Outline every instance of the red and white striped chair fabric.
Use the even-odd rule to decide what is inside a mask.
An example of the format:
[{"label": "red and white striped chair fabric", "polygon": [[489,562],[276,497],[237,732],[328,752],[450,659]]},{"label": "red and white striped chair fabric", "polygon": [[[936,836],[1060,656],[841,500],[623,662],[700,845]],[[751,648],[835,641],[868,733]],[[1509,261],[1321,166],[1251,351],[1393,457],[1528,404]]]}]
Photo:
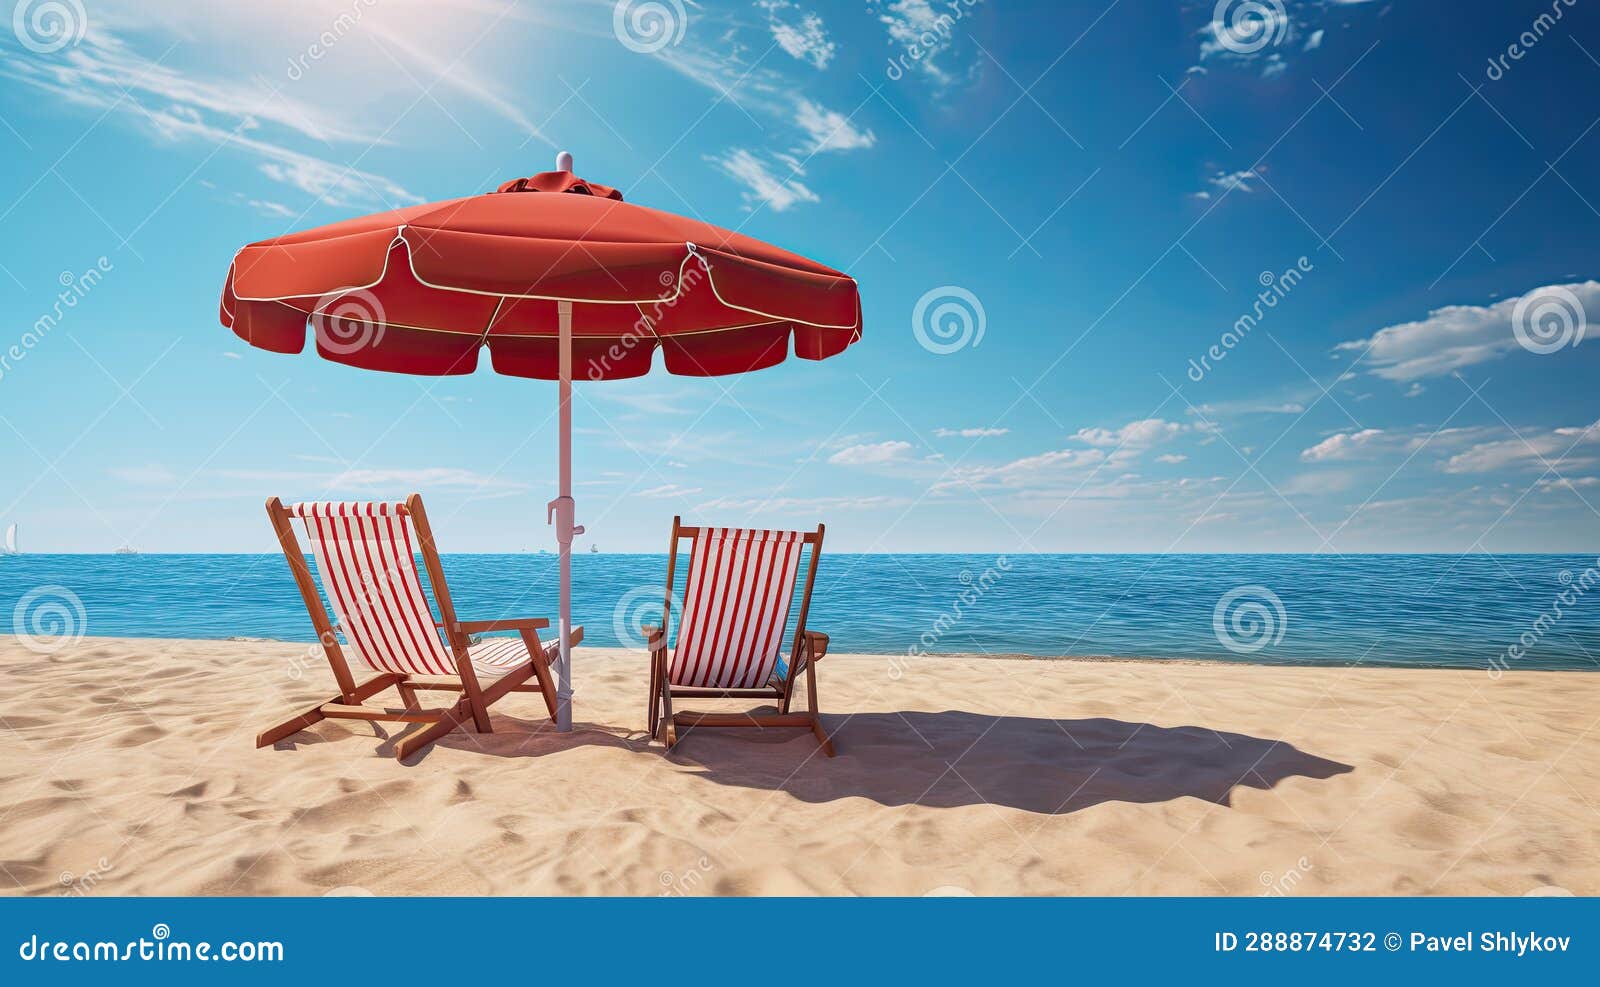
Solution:
[{"label": "red and white striped chair fabric", "polygon": [[673,686],[725,689],[760,688],[768,683],[777,667],[804,543],[805,532],[723,528],[701,528],[691,551],[676,650],[668,670]]},{"label": "red and white striped chair fabric", "polygon": [[[392,503],[319,502],[294,504],[288,511],[304,523],[325,591],[345,638],[367,664],[378,671],[425,675],[456,675],[460,671],[442,636],[422,589],[416,566],[411,524],[401,505]],[[529,661],[528,651],[521,638],[492,638],[470,647],[468,653],[478,674],[496,678]]]}]

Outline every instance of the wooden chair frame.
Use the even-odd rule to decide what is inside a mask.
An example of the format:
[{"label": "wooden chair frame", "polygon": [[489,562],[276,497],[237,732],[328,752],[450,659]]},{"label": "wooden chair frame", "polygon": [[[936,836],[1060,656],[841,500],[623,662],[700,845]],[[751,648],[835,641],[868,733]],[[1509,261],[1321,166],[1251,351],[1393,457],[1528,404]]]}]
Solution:
[{"label": "wooden chair frame", "polygon": [[[556,688],[537,632],[550,624],[543,618],[471,621],[457,620],[429,522],[419,494],[409,496],[400,511],[411,518],[440,614],[434,625],[444,630],[457,668],[457,675],[428,675],[382,672],[358,682],[342,649],[294,531],[292,514],[276,496],[266,501],[266,509],[338,685],[339,694],[260,733],[255,740],[257,748],[266,747],[326,718],[428,724],[425,728],[395,741],[394,756],[402,760],[470,721],[479,733],[493,732],[487,711],[494,702],[511,692],[541,693],[553,722],[557,707]],[[469,634],[514,630],[520,634],[531,659],[526,667],[514,668],[485,687],[481,686],[469,655]],[[420,707],[418,691],[456,692],[455,701],[442,707]],[[401,707],[365,705],[366,701],[392,686],[400,696]],[[572,631],[572,645],[582,641],[582,627]]]},{"label": "wooden chair frame", "polygon": [[[809,728],[828,757],[836,756],[834,746],[819,719],[815,662],[827,654],[829,635],[806,629],[810,601],[826,526],[820,523],[814,532],[805,532],[802,541],[811,548],[786,676],[781,685],[772,684],[746,689],[717,689],[674,686],[670,683],[668,646],[675,570],[680,540],[698,538],[703,528],[682,525],[681,517],[675,516],[669,553],[662,625],[644,627],[650,659],[650,678],[647,722],[651,737],[661,736],[664,723],[664,742],[669,752],[691,728],[701,727]],[[726,713],[674,712],[674,700],[693,698],[756,698],[777,700],[778,713]],[[791,712],[795,684],[803,670],[806,677],[807,711]]]}]

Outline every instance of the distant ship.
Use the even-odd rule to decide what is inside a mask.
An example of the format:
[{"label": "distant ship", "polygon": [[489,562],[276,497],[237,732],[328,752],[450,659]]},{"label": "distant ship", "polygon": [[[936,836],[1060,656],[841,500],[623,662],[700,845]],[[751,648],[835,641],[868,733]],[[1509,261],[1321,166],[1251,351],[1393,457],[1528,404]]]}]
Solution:
[{"label": "distant ship", "polygon": [[114,550],[114,554],[121,555],[135,555],[139,554],[135,549],[127,545],[123,545]]},{"label": "distant ship", "polygon": [[18,524],[13,523],[5,530],[3,543],[0,543],[0,555],[14,555],[21,554],[17,546]]},{"label": "distant ship", "polygon": [[598,554],[600,551],[596,545],[591,544],[590,548],[589,550],[591,554]]}]

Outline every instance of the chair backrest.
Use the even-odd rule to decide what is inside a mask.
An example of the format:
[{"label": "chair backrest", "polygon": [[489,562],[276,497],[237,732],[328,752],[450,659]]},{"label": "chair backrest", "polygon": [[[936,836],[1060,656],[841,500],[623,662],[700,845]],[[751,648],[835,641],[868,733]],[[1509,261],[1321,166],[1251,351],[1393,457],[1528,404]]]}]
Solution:
[{"label": "chair backrest", "polygon": [[[408,504],[386,503],[315,502],[295,504],[286,508],[287,515],[303,522],[326,594],[347,642],[375,669],[403,674],[456,675],[457,663],[446,646],[424,594],[415,563],[415,547]],[[443,612],[449,605],[437,568],[436,553],[426,543],[423,548]],[[420,509],[420,502],[414,497],[409,505]]]},{"label": "chair backrest", "polygon": [[766,685],[779,663],[784,630],[788,621],[804,546],[812,546],[795,637],[803,631],[823,533],[821,525],[815,532],[700,527],[684,529],[675,518],[672,554],[669,563],[669,598],[679,539],[686,536],[692,540],[675,653],[668,667],[672,685],[721,689],[755,688]]}]

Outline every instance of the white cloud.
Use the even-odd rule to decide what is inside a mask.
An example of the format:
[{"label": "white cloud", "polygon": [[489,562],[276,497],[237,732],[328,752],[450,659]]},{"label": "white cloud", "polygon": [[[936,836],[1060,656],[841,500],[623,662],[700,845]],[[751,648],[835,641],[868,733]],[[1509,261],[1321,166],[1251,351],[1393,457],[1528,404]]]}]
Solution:
[{"label": "white cloud", "polygon": [[1513,329],[1513,319],[1521,303],[1526,317],[1531,319],[1543,301],[1560,299],[1564,292],[1577,299],[1583,313],[1571,313],[1571,346],[1585,341],[1590,326],[1600,319],[1600,282],[1590,281],[1542,287],[1520,296],[1504,299],[1487,306],[1455,305],[1431,311],[1426,319],[1385,327],[1367,339],[1344,342],[1335,347],[1341,351],[1368,351],[1366,361],[1377,376],[1402,382],[1446,374],[1461,368],[1497,359],[1521,348]]},{"label": "white cloud", "polygon": [[721,170],[745,187],[744,199],[747,203],[758,202],[770,206],[774,211],[783,212],[798,203],[820,203],[820,197],[795,178],[805,173],[791,166],[789,176],[779,179],[769,164],[747,149],[735,148],[719,158],[711,159]]},{"label": "white cloud", "polygon": [[766,0],[759,5],[768,10],[768,24],[774,40],[786,53],[798,60],[809,63],[819,70],[825,68],[835,55],[837,45],[829,39],[823,20],[814,13],[802,10],[787,0]]},{"label": "white cloud", "polygon": [[[1245,193],[1253,193],[1254,187],[1249,183],[1260,179],[1257,171],[1253,169],[1246,169],[1230,172],[1220,170],[1207,179],[1208,184],[1220,191],[1237,191]],[[1209,193],[1203,192],[1198,195],[1210,198]]]},{"label": "white cloud", "polygon": [[1365,458],[1391,446],[1391,439],[1396,438],[1380,429],[1367,428],[1355,432],[1337,433],[1302,451],[1300,457],[1303,461],[1318,462]]},{"label": "white cloud", "polygon": [[635,496],[654,499],[666,499],[682,497],[703,492],[701,487],[688,487],[673,483],[667,483],[655,487],[637,492]]},{"label": "white cloud", "polygon": [[844,151],[869,148],[875,144],[875,135],[869,130],[858,130],[847,117],[836,111],[829,110],[803,97],[797,103],[796,124],[806,133],[809,143],[805,150],[808,154],[826,151]]},{"label": "white cloud", "polygon": [[1118,447],[1130,449],[1142,449],[1174,437],[1183,431],[1184,425],[1159,419],[1146,419],[1135,421],[1116,429],[1084,428],[1075,433],[1075,438],[1092,446],[1103,447]]},{"label": "white cloud", "polygon": [[934,433],[938,438],[971,438],[994,437],[1008,434],[1010,430],[1006,428],[981,428],[976,427],[959,429],[937,428]]},{"label": "white cloud", "polygon": [[907,506],[909,498],[875,495],[802,498],[787,497],[775,498],[743,498],[721,497],[697,505],[697,509],[705,512],[744,513],[797,513],[820,514],[838,510],[865,510]]},{"label": "white cloud", "polygon": [[769,165],[747,149],[735,148],[720,157],[709,158],[719,169],[742,185],[745,190],[742,195],[748,209],[751,203],[764,203],[771,206],[774,211],[781,212],[800,202],[819,202],[820,198],[803,184],[791,178],[780,180]]},{"label": "white cloud", "polygon": [[1073,473],[1097,467],[1107,461],[1106,453],[1098,449],[1052,451],[1022,458],[997,466],[961,467],[951,471],[930,487],[930,493],[936,494],[997,487],[1018,489],[1062,482]]},{"label": "white cloud", "polygon": [[829,456],[828,463],[855,466],[884,464],[902,460],[913,448],[911,443],[898,440],[889,440],[883,442],[848,446]]},{"label": "white cloud", "polygon": [[1163,454],[1156,457],[1157,462],[1165,464],[1178,464],[1187,461],[1187,456],[1180,454]]},{"label": "white cloud", "polygon": [[1456,474],[1493,472],[1501,469],[1538,468],[1587,465],[1594,461],[1590,453],[1574,455],[1580,446],[1600,441],[1600,421],[1584,427],[1564,427],[1546,431],[1519,430],[1520,434],[1475,445],[1450,457],[1443,466],[1444,472]]},{"label": "white cloud", "polygon": [[[917,66],[935,82],[945,85],[953,81],[953,76],[938,64],[938,59],[950,49],[956,39],[957,17],[965,12],[958,8],[954,14],[942,6],[936,10],[932,0],[868,0],[870,4],[881,10],[879,20],[886,27],[895,56],[902,56],[907,63]],[[911,52],[920,53],[919,57],[912,57]]]}]

